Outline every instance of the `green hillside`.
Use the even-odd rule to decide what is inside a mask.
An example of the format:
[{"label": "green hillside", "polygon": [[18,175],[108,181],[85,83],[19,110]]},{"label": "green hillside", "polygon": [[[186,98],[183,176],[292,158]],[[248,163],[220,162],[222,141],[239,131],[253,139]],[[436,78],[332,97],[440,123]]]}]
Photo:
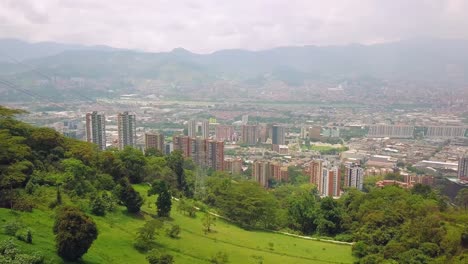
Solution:
[{"label": "green hillside", "polygon": [[[177,224],[181,226],[180,239],[173,239],[167,236],[164,231],[160,231],[156,239],[158,244],[173,255],[176,263],[209,263],[210,258],[218,251],[227,252],[230,263],[262,263],[290,263],[352,263],[354,259],[351,254],[351,246],[334,244],[292,237],[280,234],[257,231],[247,231],[221,220],[217,221],[213,232],[205,235],[202,229],[201,212],[194,218],[183,215],[176,210],[171,210],[171,216],[172,220],[164,225]],[[142,216],[129,215],[124,207],[120,207],[114,212],[103,217],[93,216],[94,220],[97,224],[99,232],[98,238],[83,258],[83,263],[146,263],[145,255],[133,248],[132,244],[136,236],[137,229],[155,214],[155,196],[150,196],[142,209]],[[40,251],[46,258],[45,263],[64,263],[61,258],[57,256],[52,228],[55,217],[54,212],[42,206],[38,209],[34,209],[32,213],[11,211],[7,209],[0,209],[0,226],[14,219],[22,222],[33,230],[33,245],[16,240],[15,242],[27,251]],[[135,188],[145,195],[147,187],[139,185]],[[0,234],[0,241],[9,238],[5,234]],[[173,202],[173,208],[177,208],[177,202]],[[54,193],[54,190],[50,189],[46,192]],[[151,208],[147,206],[151,203]]]}]

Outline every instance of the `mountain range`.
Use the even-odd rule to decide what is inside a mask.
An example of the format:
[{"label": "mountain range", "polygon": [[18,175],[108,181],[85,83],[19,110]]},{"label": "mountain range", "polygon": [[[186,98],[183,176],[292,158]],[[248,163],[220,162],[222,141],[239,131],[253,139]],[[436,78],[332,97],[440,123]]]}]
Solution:
[{"label": "mountain range", "polygon": [[217,51],[209,54],[196,54],[181,48],[166,52],[155,53],[117,49],[105,46],[88,46],[53,43],[54,42],[28,43],[20,40],[0,39],[0,75],[18,78],[22,76],[32,76],[32,68],[51,76],[95,78],[136,78],[159,79],[166,81],[191,83],[206,82],[217,80],[236,80],[250,84],[259,84],[269,80],[280,80],[294,87],[310,80],[336,80],[350,78],[370,77],[384,80],[427,81],[447,82],[459,84],[468,84],[468,41],[453,39],[412,39],[388,43],[368,45],[354,44],[339,46],[299,46],[281,47],[258,51],[253,51],[238,49]]}]

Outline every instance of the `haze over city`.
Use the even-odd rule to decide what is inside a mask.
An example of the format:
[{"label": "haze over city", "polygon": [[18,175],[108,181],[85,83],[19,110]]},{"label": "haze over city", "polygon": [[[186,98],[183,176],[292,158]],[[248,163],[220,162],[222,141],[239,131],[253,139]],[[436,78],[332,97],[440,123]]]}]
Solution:
[{"label": "haze over city", "polygon": [[421,0],[409,1],[401,0],[393,1],[367,0],[358,2],[346,0],[320,1],[316,0],[272,1],[261,0],[247,1],[142,1],[135,2],[122,0],[112,1],[105,1],[5,0],[0,6],[0,35],[4,38],[16,38],[34,42],[47,41],[92,45],[107,45],[112,47],[156,52],[167,51],[180,47],[199,53],[206,53],[218,50],[235,48],[257,50],[283,46],[320,45],[343,45],[353,43],[369,44],[396,41],[404,39],[421,37],[440,38],[468,38],[468,19],[466,15],[468,3],[462,0]]}]

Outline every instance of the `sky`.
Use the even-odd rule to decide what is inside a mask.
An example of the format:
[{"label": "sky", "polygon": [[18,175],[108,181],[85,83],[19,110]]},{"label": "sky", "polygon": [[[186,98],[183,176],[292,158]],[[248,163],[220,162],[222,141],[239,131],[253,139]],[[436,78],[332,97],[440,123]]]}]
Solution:
[{"label": "sky", "polygon": [[468,0],[214,0],[0,0],[0,38],[16,38],[33,42],[46,41],[92,45],[106,45],[114,47],[158,52],[180,47],[199,53],[207,53],[222,49],[240,48],[254,50],[258,50],[281,46],[300,45],[343,45],[353,43],[371,44],[420,37],[455,38],[468,38]]}]

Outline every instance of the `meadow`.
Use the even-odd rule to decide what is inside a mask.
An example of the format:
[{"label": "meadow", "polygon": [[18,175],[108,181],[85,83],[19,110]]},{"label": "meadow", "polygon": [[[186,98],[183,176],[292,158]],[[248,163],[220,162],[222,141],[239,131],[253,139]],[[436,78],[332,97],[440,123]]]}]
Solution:
[{"label": "meadow", "polygon": [[[178,201],[173,201],[171,219],[167,221],[164,228],[168,227],[172,224],[178,224],[181,228],[180,238],[174,239],[167,236],[162,229],[155,240],[161,249],[173,255],[176,263],[210,263],[210,258],[219,251],[224,252],[228,255],[229,263],[352,263],[354,259],[351,255],[351,246],[335,244],[298,238],[265,231],[248,231],[221,219],[217,220],[212,232],[205,234],[203,230],[201,218],[204,213],[198,211],[195,218],[186,216],[176,210]],[[147,263],[146,256],[133,248],[132,244],[136,236],[137,229],[143,225],[146,220],[152,219],[156,209],[155,202],[156,196],[146,196],[147,187],[143,185],[134,186],[145,198],[145,203],[142,209],[142,214],[137,216],[128,214],[124,207],[118,207],[116,211],[109,213],[102,217],[92,216],[98,227],[99,234],[97,239],[89,250],[84,256],[81,263],[93,264],[104,263]],[[56,255],[54,245],[54,237],[52,230],[54,219],[53,211],[42,206],[31,213],[10,211],[9,209],[0,209],[0,227],[9,221],[20,221],[33,230],[33,245],[27,244],[15,239],[15,243],[19,245],[25,251],[39,251],[46,257],[46,263],[65,263]],[[1,233],[0,241],[9,237]]]}]

